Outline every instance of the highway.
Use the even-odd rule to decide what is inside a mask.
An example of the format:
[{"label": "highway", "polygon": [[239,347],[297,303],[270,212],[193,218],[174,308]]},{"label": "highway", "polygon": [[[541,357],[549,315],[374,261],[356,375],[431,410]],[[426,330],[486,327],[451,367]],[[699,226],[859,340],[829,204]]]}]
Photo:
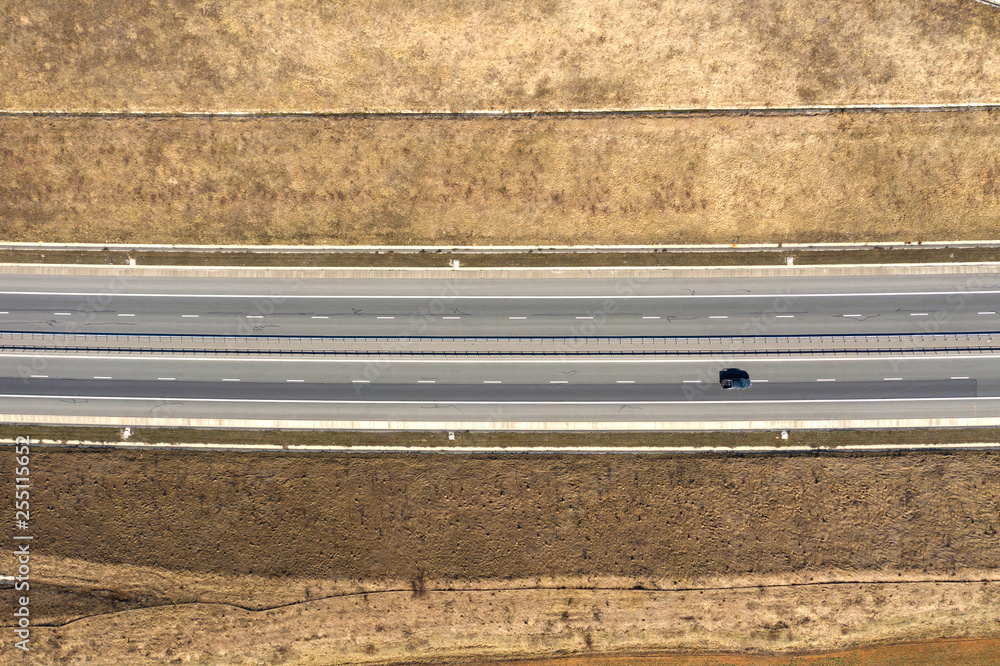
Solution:
[{"label": "highway", "polygon": [[[523,424],[653,423],[690,427],[695,422],[767,424],[793,422],[1000,418],[1000,279],[991,274],[879,277],[627,280],[560,279],[518,280],[278,280],[216,280],[4,275],[0,285],[0,414],[23,416],[120,418],[122,425],[139,418],[245,420],[347,424],[478,424],[483,427]],[[749,391],[721,391],[718,371],[732,366],[748,371],[755,384]]]}]

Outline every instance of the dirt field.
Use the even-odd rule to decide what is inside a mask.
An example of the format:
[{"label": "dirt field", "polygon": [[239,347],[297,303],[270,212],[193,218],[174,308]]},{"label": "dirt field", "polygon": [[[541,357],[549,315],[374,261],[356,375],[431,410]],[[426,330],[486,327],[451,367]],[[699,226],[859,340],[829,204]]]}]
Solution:
[{"label": "dirt field", "polygon": [[811,655],[782,656],[778,655],[756,656],[714,655],[638,656],[616,657],[612,656],[559,658],[544,660],[525,660],[517,662],[518,666],[775,666],[939,666],[943,664],[961,664],[965,666],[992,666],[1000,661],[1000,641],[987,639],[979,640],[967,639],[963,640],[940,640]]},{"label": "dirt field", "polygon": [[325,111],[663,108],[826,103],[1000,101],[1000,10],[968,0],[871,0],[864,2],[788,0],[698,3],[670,0],[654,4],[637,0],[524,0],[512,3],[434,1],[404,4],[387,0],[341,3],[254,0],[234,6],[223,2],[170,0],[142,5],[114,0],[75,4],[3,0],[0,13],[10,21],[0,48],[0,108],[35,110],[321,110]]},{"label": "dirt field", "polygon": [[956,113],[718,118],[591,118],[515,120],[322,119],[231,121],[0,118],[0,231],[5,240],[125,242],[474,244],[855,241],[996,238],[1000,233],[1000,115],[983,112]]},{"label": "dirt field", "polygon": [[993,637],[1000,633],[1000,576],[994,566],[1000,553],[1000,457],[983,453],[891,456],[701,457],[549,456],[331,456],[73,451],[39,448],[32,450],[34,559],[33,614],[47,659],[67,663],[119,654],[127,662],[179,658],[212,663],[353,662],[620,652],[640,650],[765,651],[844,649],[855,645],[945,637]]}]

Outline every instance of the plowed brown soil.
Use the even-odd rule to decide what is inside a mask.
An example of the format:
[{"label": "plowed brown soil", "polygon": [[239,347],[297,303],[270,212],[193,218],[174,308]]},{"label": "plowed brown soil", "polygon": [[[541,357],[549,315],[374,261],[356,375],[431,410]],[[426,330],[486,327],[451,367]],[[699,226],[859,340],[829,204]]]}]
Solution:
[{"label": "plowed brown soil", "polygon": [[35,448],[32,457],[36,573],[33,606],[39,648],[50,660],[68,663],[113,654],[132,661],[180,658],[212,663],[341,663],[427,660],[649,650],[812,650],[948,636],[996,636],[1000,609],[997,526],[1000,522],[1000,458],[986,453],[907,455],[760,457],[575,456],[328,456],[66,450]]}]

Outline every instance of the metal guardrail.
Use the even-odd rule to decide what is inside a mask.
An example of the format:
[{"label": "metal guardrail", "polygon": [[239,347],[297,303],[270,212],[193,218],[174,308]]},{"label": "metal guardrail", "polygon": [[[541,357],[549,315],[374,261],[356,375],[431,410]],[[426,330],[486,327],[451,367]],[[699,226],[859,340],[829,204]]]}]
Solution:
[{"label": "metal guardrail", "polygon": [[16,353],[179,355],[318,357],[528,357],[643,357],[739,355],[757,357],[772,357],[782,355],[826,355],[879,356],[889,354],[989,353],[1000,352],[1000,332],[896,334],[849,334],[770,336],[626,336],[569,337],[549,336],[491,337],[293,336],[159,335],[29,332],[0,332],[0,350]]},{"label": "metal guardrail", "polygon": [[452,357],[598,357],[619,356],[646,357],[739,355],[744,356],[818,355],[825,356],[876,356],[888,354],[939,354],[1000,352],[1000,347],[901,348],[783,349],[740,349],[726,350],[718,349],[684,350],[661,349],[657,350],[573,350],[551,351],[542,350],[526,351],[497,350],[491,351],[467,350],[320,350],[216,349],[180,348],[158,349],[62,347],[57,349],[52,348],[2,345],[0,351],[27,353],[81,353],[101,355],[128,354],[139,356],[152,354],[214,356],[355,357],[425,357],[429,358]]},{"label": "metal guardrail", "polygon": [[[667,245],[661,244],[639,245],[453,245],[431,246],[397,245],[201,245],[189,244],[89,243],[0,242],[0,250],[28,251],[32,250],[92,252],[110,251],[127,252],[169,252],[292,254],[339,254],[350,253],[367,254],[501,254],[675,253],[831,251],[879,249],[999,248],[1000,240],[983,240],[854,242],[834,243],[742,243]],[[982,107],[1000,111],[1000,104]],[[839,107],[828,112],[842,112]]]}]

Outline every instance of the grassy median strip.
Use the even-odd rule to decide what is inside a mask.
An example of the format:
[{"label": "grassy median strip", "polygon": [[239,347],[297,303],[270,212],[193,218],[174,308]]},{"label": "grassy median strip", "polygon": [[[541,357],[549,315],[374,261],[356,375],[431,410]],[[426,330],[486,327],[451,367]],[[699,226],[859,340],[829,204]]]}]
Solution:
[{"label": "grassy median strip", "polygon": [[6,10],[5,38],[0,46],[0,106],[9,110],[304,110],[308,111],[578,109],[793,105],[807,103],[978,101],[1000,98],[1000,11],[969,0],[903,2],[880,0],[852,3],[775,0],[753,3],[694,3],[682,1],[594,0],[585,3],[530,0],[514,3],[430,1],[418,3],[371,0],[349,3],[304,3],[293,0],[252,0],[242,3],[188,3],[136,4],[97,0],[82,8],[73,3],[15,3]]},{"label": "grassy median strip", "polygon": [[[455,432],[455,440],[450,440],[444,432],[353,432],[173,429],[134,428],[130,438],[133,442],[178,444],[193,443],[231,444],[235,445],[436,447],[459,446],[488,447],[611,447],[620,448],[643,447],[693,447],[800,446],[829,447],[859,445],[942,444],[976,442],[1000,442],[1000,428],[845,431],[791,431],[787,440],[782,440],[779,432],[755,432],[561,433]],[[68,427],[19,426],[0,426],[0,438],[12,438],[24,435],[40,440],[110,442],[122,442],[121,429],[78,426]]]},{"label": "grassy median strip", "polygon": [[982,111],[942,113],[844,114],[808,117],[760,117],[505,119],[318,118],[237,120],[163,119],[0,118],[0,232],[9,241],[249,244],[438,245],[638,244],[953,240],[994,238],[1000,235],[1000,114]]}]

